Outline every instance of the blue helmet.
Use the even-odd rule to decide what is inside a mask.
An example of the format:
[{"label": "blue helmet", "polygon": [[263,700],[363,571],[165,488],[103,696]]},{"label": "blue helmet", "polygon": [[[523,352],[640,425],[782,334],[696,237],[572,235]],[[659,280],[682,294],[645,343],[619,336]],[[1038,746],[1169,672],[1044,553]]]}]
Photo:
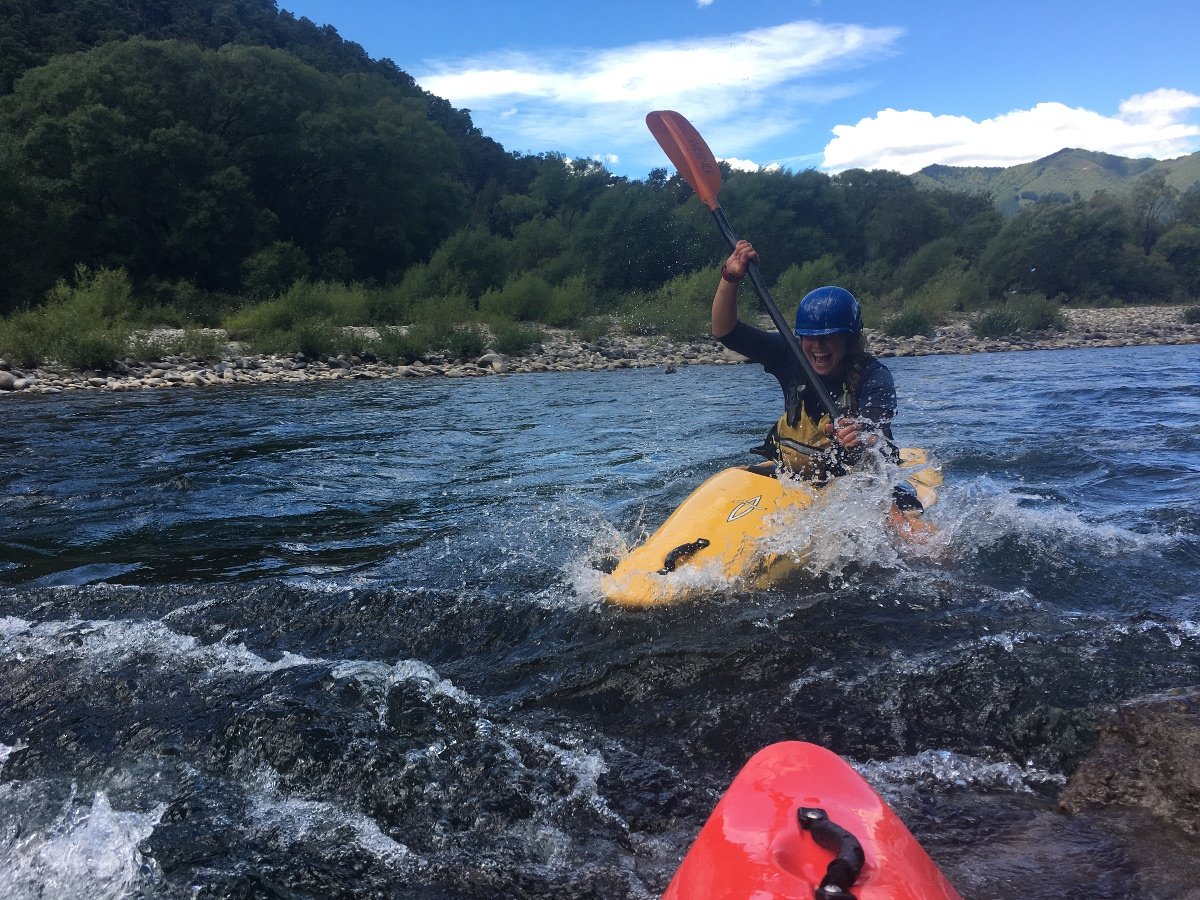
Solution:
[{"label": "blue helmet", "polygon": [[797,310],[795,334],[799,336],[822,336],[836,333],[859,334],[862,329],[861,307],[855,296],[845,289],[835,286],[824,286],[809,292],[801,301]]}]

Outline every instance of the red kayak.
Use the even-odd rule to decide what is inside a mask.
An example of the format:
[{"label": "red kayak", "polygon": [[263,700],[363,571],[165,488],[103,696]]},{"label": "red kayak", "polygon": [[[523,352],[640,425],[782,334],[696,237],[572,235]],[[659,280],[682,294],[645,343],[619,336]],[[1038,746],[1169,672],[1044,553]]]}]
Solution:
[{"label": "red kayak", "polygon": [[781,742],[759,751],[741,770],[708,819],[665,892],[663,900],[767,900],[772,897],[810,900],[962,900],[893,810],[845,761],[825,748],[802,742]]}]

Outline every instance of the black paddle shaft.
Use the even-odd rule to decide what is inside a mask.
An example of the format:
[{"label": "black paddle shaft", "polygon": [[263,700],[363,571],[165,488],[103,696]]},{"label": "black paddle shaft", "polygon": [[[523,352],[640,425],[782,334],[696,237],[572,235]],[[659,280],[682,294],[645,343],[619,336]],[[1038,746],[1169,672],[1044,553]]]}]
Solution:
[{"label": "black paddle shaft", "polygon": [[[770,294],[757,264],[754,260],[749,260],[748,273],[755,291],[763,303],[776,327],[801,365],[808,383],[816,393],[818,399],[835,425],[843,414],[836,404],[804,353],[796,335],[782,315]],[[720,206],[711,211],[718,226],[731,248],[735,248],[738,240]]]}]

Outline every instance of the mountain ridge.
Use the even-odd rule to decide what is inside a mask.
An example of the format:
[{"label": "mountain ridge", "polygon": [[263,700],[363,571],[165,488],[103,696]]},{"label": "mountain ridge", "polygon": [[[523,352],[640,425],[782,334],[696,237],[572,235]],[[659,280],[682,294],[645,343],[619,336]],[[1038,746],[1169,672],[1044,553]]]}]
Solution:
[{"label": "mountain ridge", "polygon": [[1015,214],[1022,206],[1038,202],[1070,202],[1077,196],[1085,201],[1103,190],[1120,197],[1130,191],[1141,176],[1162,174],[1167,185],[1181,192],[1200,187],[1200,152],[1164,160],[1149,158],[1132,158],[1078,148],[1065,148],[1038,160],[1007,167],[976,167],[933,164],[910,176],[919,187],[948,189],[992,194],[998,209],[1007,214]]}]

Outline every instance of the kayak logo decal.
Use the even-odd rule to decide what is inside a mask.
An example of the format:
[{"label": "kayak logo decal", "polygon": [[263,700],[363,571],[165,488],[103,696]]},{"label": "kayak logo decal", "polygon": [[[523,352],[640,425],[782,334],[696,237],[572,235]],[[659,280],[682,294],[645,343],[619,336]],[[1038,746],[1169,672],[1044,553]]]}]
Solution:
[{"label": "kayak logo decal", "polygon": [[762,494],[742,501],[736,505],[727,517],[727,522],[733,522],[761,508]]}]

